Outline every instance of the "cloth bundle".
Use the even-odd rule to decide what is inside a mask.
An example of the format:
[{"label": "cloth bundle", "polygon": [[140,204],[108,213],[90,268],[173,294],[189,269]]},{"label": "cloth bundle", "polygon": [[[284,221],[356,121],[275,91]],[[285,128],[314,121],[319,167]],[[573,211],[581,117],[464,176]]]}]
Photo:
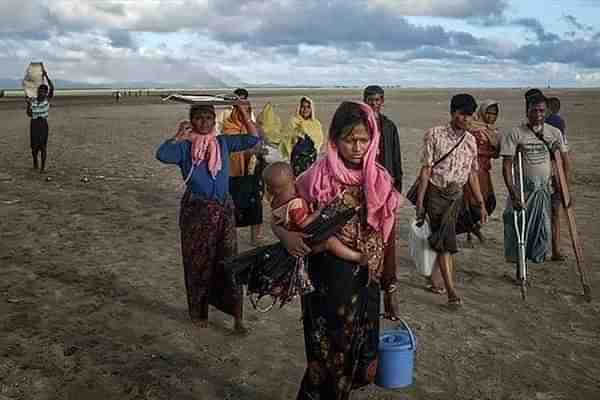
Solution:
[{"label": "cloth bundle", "polygon": [[[283,244],[278,243],[270,245],[263,246],[240,254],[224,261],[224,272],[233,285],[247,285],[247,290],[253,305],[258,309],[258,303],[264,296],[271,296],[274,302],[265,310],[270,310],[278,301],[282,307],[302,292],[297,273],[301,263],[306,262],[306,259],[294,257],[288,253]],[[324,208],[316,219],[302,231],[310,236],[306,241],[309,246],[314,245],[327,239],[338,232],[357,213],[357,209],[348,207],[344,208],[339,204],[333,204]]]},{"label": "cloth bundle", "polygon": [[31,98],[36,98],[38,89],[39,86],[44,83],[43,72],[43,64],[40,62],[32,62],[28,67],[25,74],[22,84],[26,97]]}]

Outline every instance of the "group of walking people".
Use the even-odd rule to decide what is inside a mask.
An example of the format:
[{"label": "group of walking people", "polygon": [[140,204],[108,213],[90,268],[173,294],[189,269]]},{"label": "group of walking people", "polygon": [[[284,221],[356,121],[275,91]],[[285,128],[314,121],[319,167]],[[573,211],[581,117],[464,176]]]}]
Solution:
[{"label": "group of walking people", "polygon": [[[395,144],[399,153],[390,165],[398,165],[397,171],[401,174],[397,130],[390,130],[396,138],[384,138],[381,129],[382,118],[365,102],[343,102],[335,113],[326,142],[319,133],[319,125],[312,118],[314,107],[309,98],[302,98],[298,113],[289,124],[291,135],[281,136],[282,149],[290,149],[286,156],[293,157],[294,153],[304,153],[296,167],[292,161],[290,172],[299,175],[296,182],[297,194],[314,210],[339,200],[361,210],[341,230],[337,238],[348,249],[366,256],[358,262],[348,261],[327,250],[312,254],[302,234],[283,224],[273,226],[273,230],[291,254],[299,257],[310,256],[308,275],[315,289],[303,297],[303,317],[307,354],[309,365],[298,397],[302,399],[346,398],[352,389],[372,381],[376,372],[379,323],[380,294],[383,289],[387,318],[398,318],[398,312],[392,295],[397,289],[393,252],[386,250],[395,232],[396,211],[402,204],[403,198],[397,188],[401,181],[401,175],[393,179],[385,166],[385,152],[380,151],[386,142]],[[243,298],[240,287],[227,287],[219,262],[235,252],[235,210],[231,182],[232,155],[250,150],[262,141],[264,134],[251,119],[247,100],[240,100],[231,113],[239,113],[240,131],[217,135],[214,106],[195,105],[190,108],[189,122],[180,123],[176,135],[162,144],[157,151],[157,158],[163,162],[178,165],[188,185],[181,203],[180,222],[183,258],[190,316],[195,325],[206,327],[209,304],[233,316],[235,331],[246,332],[242,317]],[[391,261],[383,262],[388,253],[393,255]],[[301,130],[305,123],[310,132]],[[317,157],[320,146],[323,152]],[[311,146],[314,154],[308,155]]]},{"label": "group of walking people", "polygon": [[[255,117],[246,89],[236,89],[237,100],[232,108],[218,117],[214,106],[196,103],[190,107],[188,119],[177,124],[175,135],[160,144],[155,156],[163,163],[178,165],[186,188],[181,200],[179,222],[188,310],[193,325],[203,330],[208,324],[209,304],[233,317],[235,332],[248,333],[243,318],[243,290],[226,279],[222,261],[237,254],[237,227],[250,226],[253,245],[260,242],[264,191],[271,196],[273,211],[272,231],[292,256],[308,258],[307,280],[312,288],[301,298],[307,366],[297,399],[347,399],[353,389],[374,381],[376,370],[381,296],[386,319],[399,319],[396,250],[397,211],[404,205],[402,159],[398,129],[383,113],[385,94],[380,86],[367,86],[360,101],[343,101],[334,113],[328,134],[324,135],[311,98],[303,96],[288,123],[283,125],[270,103]],[[516,248],[512,212],[525,209],[528,218],[526,256],[532,262],[543,262],[550,252],[554,260],[561,260],[557,237],[560,205],[552,158],[559,157],[569,173],[568,150],[564,120],[558,115],[560,101],[546,98],[540,90],[534,89],[525,93],[525,122],[502,134],[496,126],[501,104],[488,99],[479,105],[469,93],[451,97],[449,122],[425,132],[418,176],[405,196],[415,204],[417,222],[428,220],[431,228],[430,244],[438,258],[427,289],[447,296],[449,307],[461,306],[464,300],[455,288],[453,255],[458,251],[457,234],[473,234],[483,240],[481,229],[497,206],[490,172],[493,159],[502,157],[502,172],[509,196],[503,216],[506,260],[516,262]],[[299,227],[305,225],[312,213],[337,203],[359,210],[326,244],[309,246]],[[28,102],[34,167],[38,169],[37,154],[42,151],[42,171],[45,166],[49,99],[53,96],[53,84],[44,72],[48,85],[40,86],[37,98]],[[517,194],[521,189],[514,183],[513,166],[517,151],[523,156],[525,202]],[[275,149],[282,160],[269,170],[267,153]]]},{"label": "group of walking people", "polygon": [[[277,199],[274,208],[285,211],[273,220],[272,231],[292,256],[308,258],[308,275],[313,289],[301,297],[307,367],[298,395],[299,399],[347,399],[354,388],[373,382],[376,373],[381,292],[384,299],[384,317],[394,320],[399,318],[395,247],[397,212],[407,199],[401,194],[403,173],[397,126],[383,114],[384,90],[378,86],[369,86],[364,91],[362,101],[343,101],[334,114],[327,137],[323,137],[311,98],[301,97],[296,115],[278,133],[274,127],[282,126],[269,102],[257,119],[253,117],[247,95],[240,98],[222,124],[222,132],[217,132],[214,106],[197,105],[191,106],[189,120],[178,126],[177,134],[159,147],[156,157],[162,162],[178,165],[188,186],[181,202],[180,223],[183,260],[190,316],[195,325],[206,327],[209,304],[233,316],[235,331],[247,332],[242,316],[243,296],[241,287],[228,287],[220,262],[236,252],[236,221],[243,220],[239,209],[256,213],[261,206],[263,187],[261,176],[265,144],[278,148],[289,166],[270,169],[267,192],[289,200],[290,205]],[[525,209],[531,222],[527,227],[527,258],[534,262],[542,262],[550,251],[552,203],[552,158],[556,153],[568,160],[563,120],[556,114],[549,118],[562,121],[563,131],[546,123],[548,100],[539,89],[526,93],[526,121],[503,135],[496,126],[501,104],[490,100],[479,104],[470,94],[458,94],[450,100],[450,123],[429,130],[425,133],[418,177],[406,195],[415,203],[417,221],[428,219],[432,232],[428,242],[437,254],[437,264],[428,287],[431,291],[447,294],[449,306],[459,306],[464,302],[454,285],[454,255],[458,250],[456,235],[467,232],[483,239],[481,227],[496,208],[496,199],[490,173],[493,159],[502,156],[503,173],[509,196],[504,216],[505,230],[505,255],[508,261],[515,262],[516,241],[510,215],[514,209]],[[334,244],[317,249],[307,245],[305,236],[288,223],[340,200],[360,210],[336,235]],[[526,201],[522,204],[513,177],[513,159],[518,151],[523,153]],[[252,175],[260,193],[249,208],[242,203],[251,195],[235,180]],[[247,223],[257,226],[258,218]]]}]

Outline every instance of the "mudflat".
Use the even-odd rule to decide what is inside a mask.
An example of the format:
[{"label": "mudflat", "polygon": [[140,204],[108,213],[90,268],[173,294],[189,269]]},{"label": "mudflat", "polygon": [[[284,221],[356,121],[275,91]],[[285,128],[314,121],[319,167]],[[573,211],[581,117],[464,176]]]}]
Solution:
[{"label": "mudflat", "polygon": [[[29,123],[22,100],[0,99],[0,231],[0,399],[243,399],[270,400],[295,398],[305,363],[299,302],[261,315],[246,302],[246,319],[252,331],[243,338],[232,334],[232,320],[212,310],[208,329],[193,329],[188,319],[177,221],[182,179],[178,170],[155,161],[156,146],[173,134],[176,123],[187,116],[186,105],[165,104],[155,97],[123,97],[118,105],[111,97],[57,98],[52,102],[47,173],[33,172],[29,144]],[[401,391],[388,391],[372,386],[356,391],[352,399],[592,400],[600,398],[600,255],[600,171],[597,154],[600,144],[596,120],[600,102],[600,90],[549,90],[546,94],[561,97],[573,159],[574,174],[572,189],[580,236],[591,267],[593,302],[584,302],[564,220],[562,248],[569,260],[530,266],[532,283],[527,302],[522,302],[518,288],[511,281],[514,267],[504,262],[502,213],[506,197],[499,160],[492,166],[499,207],[483,231],[488,241],[470,246],[463,237],[457,260],[458,287],[466,302],[458,312],[445,307],[446,298],[424,291],[425,280],[415,272],[406,248],[407,227],[415,212],[407,207],[400,211],[398,258],[402,315],[418,337],[414,386]],[[385,113],[400,126],[406,191],[416,174],[424,129],[447,122],[449,97],[461,90],[386,90]],[[345,99],[360,99],[360,90],[266,90],[251,95],[257,113],[270,100],[285,124],[302,94],[314,97],[317,115],[326,129],[338,104]],[[523,90],[470,90],[478,100],[489,98],[501,101],[499,127],[505,132],[524,118]],[[248,249],[249,231],[239,231],[240,249]],[[268,240],[275,240],[266,227]]]}]

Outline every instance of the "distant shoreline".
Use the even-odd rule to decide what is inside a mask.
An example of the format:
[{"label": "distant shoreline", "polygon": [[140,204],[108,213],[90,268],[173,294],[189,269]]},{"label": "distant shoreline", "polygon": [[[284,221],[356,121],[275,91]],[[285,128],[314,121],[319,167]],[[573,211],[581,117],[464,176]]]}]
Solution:
[{"label": "distant shoreline", "polygon": [[[164,96],[175,93],[186,94],[218,94],[229,93],[235,88],[231,87],[224,87],[222,88],[189,88],[185,89],[181,88],[83,88],[55,89],[55,96],[60,97],[114,96],[118,91],[124,96],[131,96],[135,97],[146,96]],[[317,91],[353,91],[362,90],[364,86],[335,86],[331,87],[323,86],[260,86],[262,87],[244,86],[251,91],[257,93],[279,92],[288,91],[292,93],[296,92]],[[386,89],[394,90],[417,91],[439,91],[450,90],[455,91],[462,90],[466,91],[499,90],[503,91],[522,90],[528,89],[530,87],[417,87],[383,86]],[[21,89],[0,89],[0,98],[20,98],[24,97],[24,91]],[[600,89],[600,87],[552,87],[550,88],[541,88],[544,90],[579,90],[584,91]]]}]

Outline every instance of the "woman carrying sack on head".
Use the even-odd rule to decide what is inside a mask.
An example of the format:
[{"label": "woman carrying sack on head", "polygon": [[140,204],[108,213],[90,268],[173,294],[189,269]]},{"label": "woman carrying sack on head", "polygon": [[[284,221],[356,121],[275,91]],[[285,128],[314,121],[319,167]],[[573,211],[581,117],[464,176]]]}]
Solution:
[{"label": "woman carrying sack on head", "polygon": [[313,100],[306,96],[301,98],[296,114],[292,116],[284,129],[282,140],[280,147],[283,157],[290,161],[296,177],[308,169],[315,161],[323,143],[323,134],[320,121],[316,118]]}]

